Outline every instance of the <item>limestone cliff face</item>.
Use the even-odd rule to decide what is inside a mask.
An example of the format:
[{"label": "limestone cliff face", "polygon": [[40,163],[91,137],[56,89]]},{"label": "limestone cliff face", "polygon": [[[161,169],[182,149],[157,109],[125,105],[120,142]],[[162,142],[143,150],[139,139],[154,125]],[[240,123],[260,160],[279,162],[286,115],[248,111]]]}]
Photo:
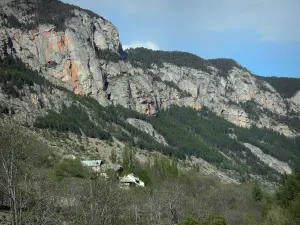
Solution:
[{"label": "limestone cliff face", "polygon": [[[111,101],[118,103],[149,115],[154,114],[160,109],[166,108],[173,104],[190,107],[199,110],[205,106],[237,125],[243,127],[248,127],[254,124],[260,127],[266,127],[275,130],[288,136],[292,136],[296,133],[286,125],[278,122],[263,111],[266,111],[278,116],[286,116],[288,111],[287,108],[291,104],[283,99],[270,84],[259,80],[248,72],[234,67],[229,73],[228,77],[224,78],[216,74],[218,72],[209,73],[189,68],[180,67],[170,64],[165,63],[163,67],[159,68],[154,65],[153,69],[144,72],[141,68],[133,68],[130,64],[124,65],[126,63],[110,63],[106,65],[105,69],[110,75]],[[259,112],[259,116],[253,120],[251,113],[245,111],[244,106],[246,102],[251,102],[255,103],[252,110]],[[293,110],[299,112],[299,107],[296,96],[293,101]],[[173,82],[177,88],[170,86],[168,82]],[[155,78],[159,76],[159,81]]]},{"label": "limestone cliff face", "polygon": [[[153,115],[173,104],[191,107],[198,110],[205,106],[239,126],[248,127],[254,124],[261,127],[268,127],[289,136],[295,135],[295,131],[270,116],[270,112],[277,116],[286,116],[290,111],[299,115],[300,108],[299,93],[291,99],[283,99],[271,85],[257,78],[244,69],[234,68],[228,72],[228,77],[219,76],[217,68],[211,67],[211,73],[186,67],[180,67],[165,62],[163,66],[153,64],[151,69],[143,69],[132,65],[121,60],[118,63],[104,60],[103,50],[118,53],[120,44],[118,31],[113,24],[101,17],[96,17],[85,11],[76,8],[72,9],[72,17],[65,19],[65,30],[59,31],[51,24],[41,24],[35,28],[19,28],[7,25],[8,16],[21,17],[20,22],[25,23],[31,20],[31,13],[23,14],[27,6],[16,1],[0,1],[2,8],[0,26],[0,55],[12,55],[21,59],[31,67],[40,71],[48,79],[55,84],[62,85],[72,90],[77,94],[90,95],[104,105],[113,104],[119,104],[149,115]],[[251,109],[260,113],[256,118],[244,107],[247,103],[252,103]]]},{"label": "limestone cliff face", "polygon": [[99,100],[102,104],[106,104],[105,91],[103,91],[103,78],[105,71],[101,68],[101,63],[96,53],[102,50],[106,50],[117,52],[119,47],[119,35],[117,29],[109,22],[103,18],[92,17],[89,13],[76,9],[73,10],[73,16],[65,21],[66,30],[62,31],[57,31],[54,25],[48,24],[40,24],[37,28],[31,29],[8,27],[5,26],[6,17],[13,16],[16,18],[26,18],[25,14],[20,17],[21,12],[20,7],[27,7],[19,3],[23,1],[11,1],[10,4],[5,4],[2,13],[4,15],[0,31],[0,51],[1,55],[10,54],[19,58],[33,68],[38,70],[51,81],[73,89],[76,94],[87,94],[92,96]]}]

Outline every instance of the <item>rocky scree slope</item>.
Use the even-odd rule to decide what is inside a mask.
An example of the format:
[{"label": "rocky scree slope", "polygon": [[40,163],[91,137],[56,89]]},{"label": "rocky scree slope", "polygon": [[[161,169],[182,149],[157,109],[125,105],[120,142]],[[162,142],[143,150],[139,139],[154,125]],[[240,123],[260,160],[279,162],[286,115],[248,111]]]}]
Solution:
[{"label": "rocky scree slope", "polygon": [[31,67],[41,72],[47,79],[56,84],[63,85],[76,93],[93,97],[102,105],[119,104],[145,114],[152,115],[156,114],[159,110],[168,108],[172,104],[200,109],[205,106],[237,125],[243,127],[249,127],[254,124],[260,127],[270,128],[287,136],[293,136],[299,133],[299,129],[293,126],[295,120],[298,125],[300,105],[298,88],[288,98],[281,94],[265,79],[254,75],[233,60],[225,59],[205,60],[189,53],[153,51],[145,49],[133,49],[123,52],[118,31],[114,25],[102,17],[86,10],[54,0],[41,1],[33,0],[26,1],[20,0],[12,0],[10,1],[1,1],[0,43],[1,55],[12,55],[19,58]]}]

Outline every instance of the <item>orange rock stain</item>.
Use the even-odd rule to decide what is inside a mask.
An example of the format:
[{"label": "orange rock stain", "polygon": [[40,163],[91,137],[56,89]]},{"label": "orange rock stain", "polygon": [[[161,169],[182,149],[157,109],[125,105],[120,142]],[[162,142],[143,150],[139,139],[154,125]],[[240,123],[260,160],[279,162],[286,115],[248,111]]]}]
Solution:
[{"label": "orange rock stain", "polygon": [[51,40],[49,44],[49,49],[50,49],[55,52],[57,52],[57,46],[55,44],[55,42],[54,44]]},{"label": "orange rock stain", "polygon": [[64,52],[64,43],[62,39],[59,40],[57,45],[58,45],[59,52],[63,54]]},{"label": "orange rock stain", "polygon": [[194,102],[192,105],[192,107],[193,109],[198,111],[199,110],[202,108],[200,106],[195,104]]},{"label": "orange rock stain", "polygon": [[47,31],[43,32],[43,33],[45,37],[50,38],[51,36],[51,32],[50,31]]},{"label": "orange rock stain", "polygon": [[64,40],[64,44],[69,50],[71,47],[71,45],[69,41],[68,36],[69,35],[65,34]]},{"label": "orange rock stain", "polygon": [[80,70],[78,65],[74,64],[72,64],[71,67],[71,76],[73,84],[73,90],[75,94],[80,94],[81,96],[82,92],[82,91],[79,85],[79,78],[78,73],[79,75],[79,70]]}]

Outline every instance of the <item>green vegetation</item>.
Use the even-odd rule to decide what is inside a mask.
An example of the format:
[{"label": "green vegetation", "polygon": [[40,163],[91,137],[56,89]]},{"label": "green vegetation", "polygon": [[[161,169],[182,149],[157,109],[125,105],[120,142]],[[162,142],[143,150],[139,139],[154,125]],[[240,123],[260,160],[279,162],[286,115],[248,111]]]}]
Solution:
[{"label": "green vegetation", "polygon": [[186,216],[185,216],[183,220],[178,224],[180,225],[201,225],[201,224],[200,220],[192,216],[188,215]]},{"label": "green vegetation", "polygon": [[55,26],[57,30],[65,30],[65,24],[66,20],[74,16],[73,10],[78,9],[82,10],[89,14],[92,17],[100,18],[100,16],[88,10],[82,9],[80,7],[73,5],[64,3],[60,1],[56,0],[37,0],[36,2],[34,1],[30,2],[29,0],[26,4],[28,6],[26,14],[33,15],[33,22],[26,24],[22,24],[18,19],[13,16],[7,17],[8,21],[8,26],[20,28],[31,29],[36,28],[40,24],[51,24]]},{"label": "green vegetation", "polygon": [[96,50],[96,54],[98,57],[107,61],[118,62],[120,59],[121,61],[121,56],[115,52],[112,52],[112,51],[108,49],[104,50],[99,49],[96,47],[95,46]]},{"label": "green vegetation", "polygon": [[259,185],[255,184],[252,189],[252,195],[253,199],[257,202],[262,200],[263,198],[263,194],[261,188],[260,189]]},{"label": "green vegetation", "polygon": [[[211,163],[216,165],[224,169],[232,169],[239,172],[241,176],[250,173],[264,175],[270,179],[274,179],[275,177],[271,175],[272,173],[277,174],[277,173],[264,164],[261,164],[259,159],[255,156],[245,147],[237,141],[228,137],[229,131],[233,128],[238,137],[238,139],[243,141],[243,137],[252,137],[251,130],[236,127],[231,123],[218,116],[205,108],[198,112],[190,108],[173,106],[166,111],[162,111],[158,117],[149,119],[154,128],[166,138],[167,142],[175,148],[182,150],[185,154],[200,157]],[[220,151],[224,153],[234,160],[234,163],[222,155]],[[247,166],[241,162],[241,158],[246,161]]]},{"label": "green vegetation", "polygon": [[0,58],[0,72],[1,76],[0,77],[1,89],[4,93],[8,95],[16,98],[21,97],[20,90],[22,90],[23,89],[25,85],[32,87],[36,84],[38,85],[49,86],[50,84],[46,79],[38,74],[38,72],[32,70],[27,68],[25,64],[21,62],[22,61],[18,59],[14,59],[10,57],[6,57],[3,59]]},{"label": "green vegetation", "polygon": [[195,55],[190,53],[174,51],[170,52],[166,51],[156,51],[144,48],[136,48],[134,49],[129,49],[125,51],[126,55],[126,60],[128,60],[132,65],[141,67],[145,69],[151,68],[151,64],[155,64],[161,67],[165,63],[170,63],[180,67],[190,67],[196,69],[200,69],[208,72],[207,64],[205,60]]},{"label": "green vegetation", "polygon": [[300,155],[299,149],[300,143],[300,138],[298,137],[292,139],[280,134],[265,128],[259,128],[254,126],[249,129],[235,128],[235,133],[240,141],[252,144],[260,148],[263,152],[272,156],[280,160],[288,163],[293,166],[293,169],[299,169]]},{"label": "green vegetation", "polygon": [[122,155],[122,160],[123,158],[122,164],[123,170],[124,168],[124,173],[126,174],[130,173],[134,171],[135,164],[134,155],[134,149],[127,145],[125,145]]},{"label": "green vegetation", "polygon": [[39,128],[48,128],[56,130],[62,132],[72,132],[81,135],[83,132],[87,136],[93,138],[98,138],[104,140],[111,140],[111,135],[98,126],[90,120],[86,110],[82,107],[72,104],[69,108],[63,105],[60,113],[56,113],[55,111],[49,111],[45,117],[38,117],[34,125]]},{"label": "green vegetation", "polygon": [[272,85],[279,93],[283,98],[289,98],[293,97],[296,93],[296,92],[300,90],[300,79],[298,78],[279,77],[264,77],[258,76],[257,78],[265,81]]},{"label": "green vegetation", "polygon": [[200,220],[192,216],[187,216],[178,224],[181,225],[229,225],[225,218],[222,216],[215,214],[209,214],[204,220]]},{"label": "green vegetation", "polygon": [[232,59],[223,58],[219,58],[217,59],[211,59],[207,60],[208,63],[217,68],[220,72],[220,74],[219,75],[223,77],[227,77],[229,71],[234,67],[245,70],[248,70],[237,63],[237,62]]},{"label": "green vegetation", "polygon": [[[51,224],[60,224],[64,222],[72,224],[175,224],[187,225],[194,224],[209,225],[252,225],[256,224],[267,225],[295,225],[300,223],[299,211],[300,207],[300,174],[283,175],[275,195],[266,194],[257,184],[246,183],[239,185],[229,185],[222,184],[211,178],[201,176],[197,173],[186,172],[178,170],[177,159],[154,155],[153,162],[140,163],[136,158],[134,152],[134,147],[127,145],[125,151],[129,152],[127,163],[125,155],[123,163],[128,164],[128,171],[139,175],[146,184],[145,188],[133,188],[129,190],[121,190],[117,179],[104,180],[97,176],[93,176],[82,166],[78,160],[65,160],[59,162],[54,150],[50,148],[39,138],[35,137],[23,127],[0,123],[0,183],[1,187],[0,196],[0,207],[6,206],[15,210],[8,211],[8,218],[12,224],[37,223],[42,224],[46,221]],[[260,196],[258,201],[250,196]],[[253,186],[258,190],[255,195]]]},{"label": "green vegetation", "polygon": [[185,52],[173,51],[172,52],[168,51],[162,51],[158,50],[156,51],[144,48],[136,48],[134,49],[129,49],[125,51],[125,59],[129,61],[132,65],[140,67],[144,69],[148,69],[152,67],[153,63],[162,68],[163,63],[168,63],[173,64],[180,67],[187,67],[201,70],[206,72],[210,72],[209,66],[213,66],[220,70],[219,76],[228,77],[228,72],[234,67],[246,70],[232,59],[225,59],[223,58],[206,60],[200,57],[190,53]]},{"label": "green vegetation", "polygon": [[80,161],[81,160],[63,160],[63,161],[57,164],[54,168],[54,172],[57,177],[72,177],[83,178],[87,177],[88,173],[88,171],[82,165]]},{"label": "green vegetation", "polygon": [[223,185],[212,179],[201,177],[197,174],[183,172],[178,169],[175,159],[170,159],[159,156],[154,159],[155,163],[138,163],[133,153],[131,158],[134,165],[132,173],[139,174],[145,179],[146,187],[127,190],[119,189],[119,179],[104,180],[99,176],[89,176],[78,160],[69,160],[59,161],[55,151],[39,138],[35,138],[30,132],[24,132],[27,128],[18,127],[12,124],[0,124],[0,183],[1,187],[0,196],[0,207],[6,206],[13,210],[8,212],[11,224],[42,224],[46,221],[51,224],[97,224],[177,224],[184,219],[184,215],[192,215],[209,224],[217,224],[222,221],[228,221],[232,224],[241,224],[243,214],[249,211],[255,215],[259,216],[259,205],[248,197],[252,195],[246,185],[242,188],[234,185]]},{"label": "green vegetation", "polygon": [[4,105],[0,105],[0,114],[9,114],[9,108],[8,107]]},{"label": "green vegetation", "polygon": [[268,197],[265,200],[265,204],[263,205],[261,217],[262,224],[267,225],[275,224],[282,225],[280,224],[287,225],[295,225],[300,223],[300,213],[299,215],[300,209],[300,176],[298,171],[293,174],[289,175],[283,175],[279,183],[279,187],[275,194],[274,198]]},{"label": "green vegetation", "polygon": [[162,181],[167,179],[172,180],[178,178],[179,174],[179,170],[178,166],[177,159],[173,157],[173,158],[169,159],[164,156],[160,156],[156,154],[152,155],[153,159],[152,163],[149,162],[142,165],[136,158],[135,153],[135,148],[129,145],[125,145],[122,154],[122,160],[123,174],[127,174],[131,173],[138,174],[141,180],[142,180],[148,185],[155,185],[155,183],[161,183]]},{"label": "green vegetation", "polygon": [[250,119],[255,120],[259,120],[259,115],[261,111],[258,104],[253,100],[249,101],[243,102],[240,104],[242,108],[243,108],[248,115]]}]

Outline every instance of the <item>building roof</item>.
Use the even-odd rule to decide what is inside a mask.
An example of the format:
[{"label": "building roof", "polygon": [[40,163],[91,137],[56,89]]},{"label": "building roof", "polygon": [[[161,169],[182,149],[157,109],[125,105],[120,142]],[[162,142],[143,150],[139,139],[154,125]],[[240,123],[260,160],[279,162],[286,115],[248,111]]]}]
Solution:
[{"label": "building roof", "polygon": [[142,181],[137,177],[136,178],[133,174],[129,174],[125,176],[121,178],[120,177],[120,182],[123,183],[134,183],[138,185],[139,186],[144,186],[144,182]]},{"label": "building roof", "polygon": [[85,166],[92,167],[97,167],[102,165],[103,163],[103,161],[101,160],[84,160],[80,162]]}]

